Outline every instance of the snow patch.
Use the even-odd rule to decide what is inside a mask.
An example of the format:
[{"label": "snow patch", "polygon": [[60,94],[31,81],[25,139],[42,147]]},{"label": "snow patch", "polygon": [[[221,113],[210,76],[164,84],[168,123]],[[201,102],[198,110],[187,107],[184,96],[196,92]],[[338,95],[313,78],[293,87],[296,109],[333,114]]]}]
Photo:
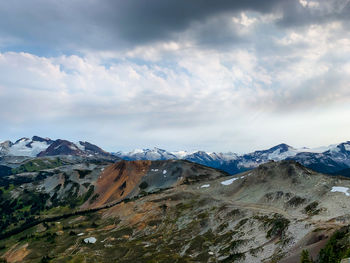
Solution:
[{"label": "snow patch", "polygon": [[74,151],[77,151],[79,149],[74,145],[69,145],[69,148]]},{"label": "snow patch", "polygon": [[97,241],[95,237],[88,237],[90,238],[86,238],[85,237],[84,242],[88,244],[89,243],[93,244]]},{"label": "snow patch", "polygon": [[142,153],[145,152],[141,149],[135,149],[129,153],[129,155],[138,154],[138,153]]},{"label": "snow patch", "polygon": [[81,233],[77,234],[77,236],[81,236],[85,234],[84,233]]},{"label": "snow patch", "polygon": [[298,154],[299,152],[298,150],[291,147],[289,147],[287,151],[283,152],[281,152],[281,149],[277,149],[273,152],[268,155],[268,159],[271,160],[279,161],[287,158],[288,157],[292,157]]},{"label": "snow patch", "polygon": [[210,187],[210,184],[205,184],[200,187],[202,188],[206,188]]},{"label": "snow patch", "polygon": [[347,187],[338,187],[334,186],[333,188],[332,186],[331,192],[341,192],[345,194],[346,196],[350,196],[350,194],[348,192],[349,188]]},{"label": "snow patch", "polygon": [[[41,152],[46,150],[49,146],[46,142],[32,141],[27,139],[22,139],[22,140],[15,144],[10,147],[10,149],[9,154],[15,156],[24,156],[35,157]],[[31,143],[31,148],[26,145],[28,144]]]},{"label": "snow patch", "polygon": [[346,151],[350,151],[350,144],[344,144],[344,146]]},{"label": "snow patch", "polygon": [[164,176],[167,172],[167,170],[163,170],[163,171]]},{"label": "snow patch", "polygon": [[78,147],[78,149],[82,150],[80,151],[85,151],[85,146],[83,145],[79,142],[74,144],[76,145],[74,146]]},{"label": "snow patch", "polygon": [[341,150],[338,146],[334,148],[331,148],[330,151],[332,153],[339,153]]},{"label": "snow patch", "polygon": [[186,157],[188,155],[189,155],[187,151],[179,151],[175,152],[169,152],[172,154],[176,156],[177,158],[182,159]]},{"label": "snow patch", "polygon": [[233,179],[229,179],[221,182],[222,185],[227,185],[225,186],[230,185],[236,180],[240,178],[231,178]]}]

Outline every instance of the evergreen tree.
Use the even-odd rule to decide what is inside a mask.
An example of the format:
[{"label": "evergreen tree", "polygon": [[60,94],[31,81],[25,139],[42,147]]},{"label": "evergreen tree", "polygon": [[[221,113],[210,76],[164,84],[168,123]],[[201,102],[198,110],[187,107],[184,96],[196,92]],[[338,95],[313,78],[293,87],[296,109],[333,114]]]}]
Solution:
[{"label": "evergreen tree", "polygon": [[310,263],[314,262],[310,259],[309,252],[307,250],[303,250],[301,254],[301,258],[300,263]]}]

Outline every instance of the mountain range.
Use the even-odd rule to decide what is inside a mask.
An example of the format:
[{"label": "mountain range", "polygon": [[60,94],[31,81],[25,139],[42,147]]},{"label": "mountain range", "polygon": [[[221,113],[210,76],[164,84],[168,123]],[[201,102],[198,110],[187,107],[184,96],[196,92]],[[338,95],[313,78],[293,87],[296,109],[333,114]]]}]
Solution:
[{"label": "mountain range", "polygon": [[113,154],[124,160],[158,160],[179,159],[186,160],[222,170],[231,174],[235,174],[255,168],[261,164],[271,161],[294,160],[309,168],[322,173],[335,174],[340,174],[345,176],[349,176],[350,160],[350,141],[338,144],[314,149],[303,148],[297,149],[286,144],[280,144],[266,150],[261,150],[250,153],[240,155],[231,152],[227,153],[220,153],[199,151],[193,152],[177,151],[179,152],[170,152],[157,148],[151,149],[137,150],[127,153],[121,151]]},{"label": "mountain range", "polygon": [[66,155],[71,156],[78,156],[88,158],[94,158],[98,157],[109,158],[115,160],[120,159],[132,161],[137,160],[185,160],[222,170],[232,175],[255,168],[261,164],[271,161],[292,160],[299,162],[301,164],[318,172],[329,174],[337,174],[345,176],[350,176],[350,141],[324,147],[314,149],[302,148],[298,149],[286,144],[280,144],[265,150],[260,150],[240,155],[232,152],[222,153],[199,151],[190,152],[184,151],[169,151],[157,148],[149,149],[139,149],[129,152],[116,152],[110,153],[91,143],[80,141],[76,143],[60,139],[54,140],[37,136],[30,138],[21,138],[15,142],[7,141],[0,143],[0,157],[20,156],[30,158]]}]

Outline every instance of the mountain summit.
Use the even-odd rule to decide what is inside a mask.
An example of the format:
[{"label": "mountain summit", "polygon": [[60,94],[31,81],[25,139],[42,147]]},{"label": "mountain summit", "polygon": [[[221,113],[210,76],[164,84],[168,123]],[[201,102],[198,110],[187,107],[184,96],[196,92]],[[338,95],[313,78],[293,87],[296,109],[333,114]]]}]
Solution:
[{"label": "mountain summit", "polygon": [[98,156],[112,156],[111,154],[105,151],[99,147],[95,145],[88,142],[84,142],[80,141],[76,143],[61,139],[53,140],[49,138],[44,138],[37,136],[33,136],[31,139],[27,138],[21,138],[15,142],[7,141],[0,143],[0,156],[15,156],[38,157],[64,155],[83,156],[87,157]]}]

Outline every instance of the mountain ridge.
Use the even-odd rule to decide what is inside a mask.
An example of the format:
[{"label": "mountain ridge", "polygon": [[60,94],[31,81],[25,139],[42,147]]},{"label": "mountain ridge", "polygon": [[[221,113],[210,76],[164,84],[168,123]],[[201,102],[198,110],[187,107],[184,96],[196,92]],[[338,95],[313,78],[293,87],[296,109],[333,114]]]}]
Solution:
[{"label": "mountain ridge", "polygon": [[211,167],[220,169],[231,174],[234,174],[255,168],[260,165],[269,161],[293,160],[297,161],[307,167],[322,173],[335,174],[350,167],[350,141],[324,147],[320,147],[313,149],[303,148],[297,149],[284,143],[272,147],[264,150],[258,150],[253,152],[240,155],[231,152],[225,153],[207,152],[203,151],[187,152],[183,151],[175,152],[169,152],[165,150],[157,148],[132,151],[128,153],[118,152],[113,154],[122,159],[129,160],[165,160],[172,159],[187,160]]},{"label": "mountain ridge", "polygon": [[0,156],[24,156],[29,158],[40,157],[57,156],[61,155],[91,157],[103,157],[120,159],[132,161],[141,160],[185,160],[222,170],[231,174],[235,174],[255,168],[261,164],[271,161],[294,160],[318,172],[330,174],[340,174],[350,176],[346,169],[350,169],[350,141],[324,147],[314,148],[316,149],[301,148],[297,149],[285,143],[279,144],[268,149],[258,150],[250,153],[238,154],[231,152],[224,153],[220,152],[190,151],[169,151],[155,147],[152,149],[139,149],[129,152],[114,152],[110,153],[95,145],[88,142],[79,141],[75,143],[67,140],[60,139],[54,140],[37,136],[34,136],[30,139],[25,137],[21,138],[14,142],[6,141],[0,143]]}]

